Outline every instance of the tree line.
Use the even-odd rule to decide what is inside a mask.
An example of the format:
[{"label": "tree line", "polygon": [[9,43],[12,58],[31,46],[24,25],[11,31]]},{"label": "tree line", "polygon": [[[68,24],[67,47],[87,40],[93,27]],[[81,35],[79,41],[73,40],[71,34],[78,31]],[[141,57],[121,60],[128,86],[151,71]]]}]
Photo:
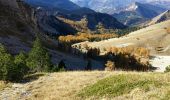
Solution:
[{"label": "tree line", "polygon": [[84,33],[80,33],[80,31],[77,35],[73,35],[61,36],[58,38],[59,44],[59,48],[67,51],[71,51],[69,50],[72,49],[71,47],[73,44],[82,42],[87,41],[91,41],[91,42],[95,41],[99,41],[108,39],[113,38],[118,36],[115,34],[98,34]]},{"label": "tree line", "polygon": [[118,48],[119,47],[113,47],[106,49],[106,53],[105,54],[101,56],[100,54],[101,52],[99,48],[92,48],[88,47],[86,53],[84,53],[85,57],[89,59],[90,58],[95,59],[99,58],[104,60],[106,62],[105,65],[105,70],[110,70],[108,71],[115,70],[123,70],[127,71],[128,70],[143,71],[147,71],[151,69],[151,65],[149,63],[149,57],[150,51],[148,49],[141,47],[130,46],[126,47],[122,47]]},{"label": "tree line", "polygon": [[[111,67],[112,69],[131,70],[142,71],[146,71],[150,70],[151,67],[149,63],[149,55],[150,53],[148,49],[141,47],[137,47],[130,46],[126,47],[124,47],[118,48],[116,47],[112,47],[108,49],[106,54],[105,57],[111,61],[107,62],[106,67]],[[111,64],[112,66],[112,67],[110,66]]]}]

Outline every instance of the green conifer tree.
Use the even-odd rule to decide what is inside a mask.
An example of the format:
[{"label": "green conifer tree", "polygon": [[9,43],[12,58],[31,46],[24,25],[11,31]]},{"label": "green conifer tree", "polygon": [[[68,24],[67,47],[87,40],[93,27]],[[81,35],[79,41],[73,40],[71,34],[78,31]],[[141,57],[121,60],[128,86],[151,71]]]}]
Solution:
[{"label": "green conifer tree", "polygon": [[33,45],[33,47],[31,51],[29,52],[27,61],[26,63],[29,68],[34,72],[36,72],[49,71],[51,64],[51,60],[48,52],[44,46],[43,48],[43,46],[40,39],[37,37]]}]

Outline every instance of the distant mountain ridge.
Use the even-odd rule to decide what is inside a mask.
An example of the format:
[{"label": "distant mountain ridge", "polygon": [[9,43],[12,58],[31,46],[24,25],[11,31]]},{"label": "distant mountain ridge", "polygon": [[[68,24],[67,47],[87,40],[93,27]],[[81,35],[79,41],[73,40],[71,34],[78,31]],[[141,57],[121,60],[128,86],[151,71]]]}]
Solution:
[{"label": "distant mountain ridge", "polygon": [[143,3],[147,3],[153,5],[159,6],[160,7],[169,9],[170,8],[169,4],[170,6],[170,0],[70,0],[73,2],[82,7],[87,7],[99,12],[111,14],[113,14],[117,12],[121,9],[128,6],[132,3],[136,2]]},{"label": "distant mountain ridge", "polygon": [[66,10],[73,10],[81,8],[80,7],[72,2],[68,0],[26,0],[24,1],[33,6],[38,6],[36,7],[40,6],[43,7],[47,9],[53,9],[62,8]]},{"label": "distant mountain ridge", "polygon": [[155,17],[161,13],[165,11],[166,11],[166,9],[152,5],[148,4],[144,4],[136,2],[134,3],[133,3],[127,7],[124,8],[118,13],[113,14],[113,16],[119,20],[119,21],[124,23],[126,25],[136,25],[142,23]]},{"label": "distant mountain ridge", "polygon": [[[122,29],[127,27],[121,23],[116,19],[112,16],[108,14],[99,13],[92,10],[88,8],[82,7],[80,7],[68,0],[26,0],[26,2],[36,8],[37,10],[36,14],[38,19],[39,27],[46,33],[53,35],[63,35],[74,34],[78,31],[74,29],[73,25],[66,24],[64,21],[58,19],[57,16],[59,16],[63,18],[65,20],[79,21],[80,21],[85,18],[87,23],[87,28],[89,28],[91,30],[95,30],[96,26],[100,23],[103,24],[104,27],[108,29]],[[72,8],[73,9],[68,9],[68,8]],[[63,29],[64,28],[66,29]]]}]

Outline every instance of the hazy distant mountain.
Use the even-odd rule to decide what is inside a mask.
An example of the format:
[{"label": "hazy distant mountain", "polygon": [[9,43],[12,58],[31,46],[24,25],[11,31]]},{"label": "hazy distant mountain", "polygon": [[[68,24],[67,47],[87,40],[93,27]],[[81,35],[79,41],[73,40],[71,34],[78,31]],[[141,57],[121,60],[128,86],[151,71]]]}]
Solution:
[{"label": "hazy distant mountain", "polygon": [[120,22],[122,22],[126,25],[136,25],[144,22],[155,17],[161,13],[165,11],[166,11],[166,9],[152,5],[148,4],[144,4],[136,2],[134,3],[133,3],[129,6],[123,9],[120,10],[123,10],[118,13],[112,15],[117,18]]},{"label": "hazy distant mountain", "polygon": [[149,2],[150,4],[158,6],[165,8],[170,9],[170,0],[158,0],[156,1],[157,0]]},{"label": "hazy distant mountain", "polygon": [[88,7],[96,11],[105,13],[112,14],[127,6],[128,6],[132,3],[137,2],[144,3],[148,3],[150,4],[159,6],[165,8],[170,8],[170,0],[70,0],[72,1],[78,5],[82,7]]},{"label": "hazy distant mountain", "polygon": [[61,8],[67,10],[73,10],[81,8],[80,7],[72,2],[68,0],[25,0],[27,3],[33,6],[39,6],[43,7],[47,9],[47,8],[50,9]]}]

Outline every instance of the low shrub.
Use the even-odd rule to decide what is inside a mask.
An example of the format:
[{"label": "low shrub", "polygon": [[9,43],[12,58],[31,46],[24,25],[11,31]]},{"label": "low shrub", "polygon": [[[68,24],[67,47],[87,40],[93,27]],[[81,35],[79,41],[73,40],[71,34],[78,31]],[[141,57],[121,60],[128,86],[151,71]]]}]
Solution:
[{"label": "low shrub", "polygon": [[168,67],[167,65],[165,72],[170,72],[170,64]]},{"label": "low shrub", "polygon": [[107,61],[107,63],[105,65],[105,71],[113,71],[115,68],[115,63],[112,61]]}]

